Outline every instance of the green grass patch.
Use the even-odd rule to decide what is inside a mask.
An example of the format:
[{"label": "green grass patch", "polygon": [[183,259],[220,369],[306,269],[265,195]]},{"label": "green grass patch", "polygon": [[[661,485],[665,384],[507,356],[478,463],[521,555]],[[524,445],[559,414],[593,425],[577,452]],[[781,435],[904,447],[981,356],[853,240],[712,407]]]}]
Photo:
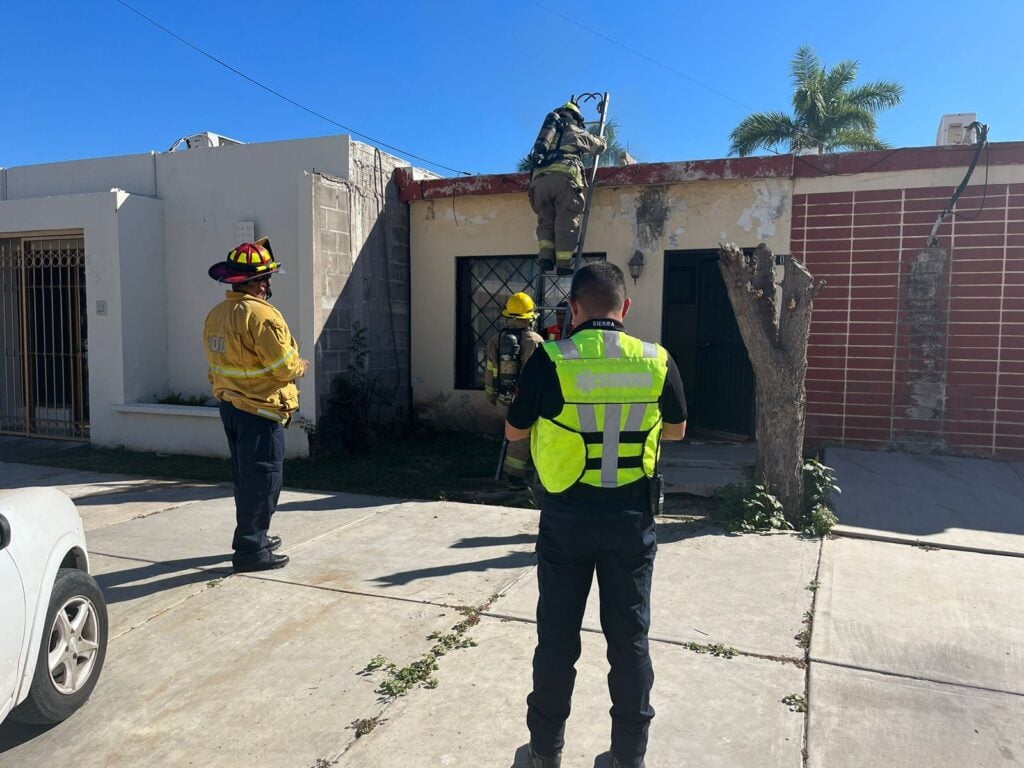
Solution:
[{"label": "green grass patch", "polygon": [[[493,478],[501,443],[495,438],[473,434],[439,433],[428,437],[383,439],[366,452],[334,458],[307,458],[285,460],[284,486],[303,489],[359,493],[431,500],[443,499],[472,500],[475,491],[494,489]],[[81,470],[203,482],[231,482],[229,460],[197,456],[160,454],[85,447],[37,460],[33,463]],[[501,503],[514,503],[514,499],[503,499]]]}]

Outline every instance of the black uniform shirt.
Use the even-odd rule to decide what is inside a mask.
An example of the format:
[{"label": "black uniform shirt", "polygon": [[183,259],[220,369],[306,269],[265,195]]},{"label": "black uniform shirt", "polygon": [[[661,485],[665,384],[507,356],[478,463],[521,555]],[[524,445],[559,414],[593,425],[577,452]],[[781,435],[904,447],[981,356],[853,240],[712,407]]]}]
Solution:
[{"label": "black uniform shirt", "polygon": [[[507,419],[512,426],[522,430],[532,427],[539,417],[553,419],[562,411],[565,402],[554,364],[541,345],[530,358],[520,374],[515,397],[507,412]],[[614,507],[634,503],[648,492],[648,482],[646,478],[618,489],[607,489],[578,485],[561,494],[588,503],[609,504]],[[669,355],[667,375],[659,403],[664,423],[681,424],[687,419],[686,403],[682,381],[676,364]],[[573,330],[572,334],[591,329],[625,331],[623,324],[613,319],[595,319],[585,322]]]}]

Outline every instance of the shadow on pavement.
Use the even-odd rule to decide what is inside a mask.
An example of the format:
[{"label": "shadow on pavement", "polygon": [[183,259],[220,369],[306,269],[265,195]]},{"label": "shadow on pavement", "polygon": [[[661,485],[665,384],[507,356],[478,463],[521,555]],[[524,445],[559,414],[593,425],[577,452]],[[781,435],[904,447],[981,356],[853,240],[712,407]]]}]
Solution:
[{"label": "shadow on pavement", "polygon": [[842,494],[835,499],[841,525],[909,535],[927,535],[955,529],[990,532],[1024,537],[1024,506],[1019,502],[1024,493],[1024,479],[1012,463],[999,460],[831,448],[826,451],[826,463],[835,469]]},{"label": "shadow on pavement", "polygon": [[79,497],[73,500],[78,507],[102,506],[116,504],[128,504],[138,502],[165,502],[169,505],[177,506],[200,501],[208,501],[231,497],[231,490],[223,486],[174,482],[151,485],[136,485],[124,487],[115,486],[110,489]]},{"label": "shadow on pavement", "polygon": [[401,586],[420,579],[427,579],[452,575],[457,573],[487,571],[493,569],[511,569],[532,567],[536,561],[534,553],[530,552],[512,552],[504,556],[477,561],[419,569],[411,570],[374,578],[377,583],[386,586]]},{"label": "shadow on pavement", "polygon": [[729,531],[717,524],[703,519],[688,520],[684,521],[667,519],[659,519],[656,524],[657,540],[659,545],[669,544],[688,539],[692,539],[701,536],[719,536],[734,537],[740,535]]},{"label": "shadow on pavement", "polygon": [[14,722],[9,719],[0,724],[0,756],[4,752],[34,739],[46,733],[59,725],[27,725]]},{"label": "shadow on pavement", "polygon": [[[335,511],[347,509],[369,508],[401,503],[401,500],[387,497],[373,496],[345,493],[339,493],[320,498],[315,498],[286,501],[278,504],[277,512],[290,511]],[[315,494],[315,491],[288,488],[285,493],[304,493]]]},{"label": "shadow on pavement", "polygon": [[534,544],[537,538],[535,534],[516,534],[507,536],[486,536],[463,538],[452,545],[452,548],[472,548],[492,546],[526,544]]},{"label": "shadow on pavement", "polygon": [[[207,556],[143,564],[137,567],[96,575],[95,579],[102,589],[108,604],[145,597],[162,591],[218,578],[215,574],[222,571],[226,574],[233,572],[230,565],[231,553],[220,555]],[[194,570],[202,566],[210,566],[224,563],[223,569],[212,571]],[[160,576],[169,577],[151,581],[146,581]]]}]

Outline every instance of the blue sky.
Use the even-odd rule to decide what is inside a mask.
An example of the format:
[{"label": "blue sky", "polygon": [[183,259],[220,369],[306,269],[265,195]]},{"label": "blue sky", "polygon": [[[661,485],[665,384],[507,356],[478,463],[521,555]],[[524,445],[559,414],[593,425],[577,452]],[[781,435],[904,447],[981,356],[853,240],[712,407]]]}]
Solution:
[{"label": "blue sky", "polygon": [[[323,0],[192,3],[128,0],[140,10],[262,82],[356,130],[454,168],[475,172],[508,172],[531,145],[543,115],[573,92],[608,89],[623,139],[642,162],[725,157],[730,129],[751,110],[789,109],[788,63],[799,44],[812,44],[827,63],[850,57],[861,61],[861,79],[894,78],[906,86],[904,105],[880,115],[880,136],[895,146],[932,145],[942,113],[973,111],[990,124],[992,141],[1024,140],[1024,1],[994,0],[983,6],[940,0],[769,3],[734,0],[700,3],[675,0],[636,2],[542,0],[544,4],[730,96],[729,100],[617,47],[526,0],[396,0],[386,3]],[[266,141],[345,132],[264,92],[170,38],[112,0],[5,0],[0,6],[0,26],[5,32],[2,106],[0,110],[0,167],[166,149],[183,135],[208,129],[247,141]]]}]

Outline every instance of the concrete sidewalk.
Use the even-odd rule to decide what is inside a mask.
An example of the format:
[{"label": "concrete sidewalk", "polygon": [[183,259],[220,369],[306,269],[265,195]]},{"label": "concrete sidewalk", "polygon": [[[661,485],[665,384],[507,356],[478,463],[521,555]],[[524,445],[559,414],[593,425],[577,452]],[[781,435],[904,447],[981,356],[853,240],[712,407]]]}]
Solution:
[{"label": "concrete sidewalk", "polygon": [[[134,764],[294,767],[525,766],[525,697],[529,690],[536,593],[533,559],[537,512],[521,509],[286,491],[274,526],[294,561],[285,569],[262,575],[229,575],[232,494],[227,487],[145,481],[0,463],[0,484],[55,484],[71,491],[86,523],[94,568],[108,598],[111,626],[107,665],[91,702],[66,722],[46,731],[0,725],[0,768],[72,762],[80,768]],[[859,768],[870,765],[940,768],[1024,765],[1024,592],[1024,559],[864,539],[809,540],[793,534],[732,536],[707,523],[661,520],[655,577],[652,651],[657,677],[648,767]],[[607,766],[609,722],[603,642],[593,601],[585,618],[583,648],[563,767]],[[464,619],[460,606],[488,606],[469,634],[477,644],[440,657],[436,689],[421,688],[390,702],[374,692],[383,674],[362,671],[379,654],[402,666],[417,660],[435,644],[430,634],[447,632]],[[869,493],[856,473],[839,471],[844,503]],[[902,520],[877,517],[872,530],[889,539]],[[377,718],[375,729],[358,739],[352,723]],[[870,483],[892,482],[908,501],[915,495],[890,476]],[[806,622],[813,619],[809,665],[805,662]],[[1000,548],[1011,551],[1020,543],[1007,537]],[[995,527],[1003,537],[1012,536],[1005,521]],[[1002,487],[978,495],[1002,499]],[[857,509],[839,511],[856,521]]]},{"label": "concrete sidewalk", "polygon": [[[228,576],[232,505],[229,488],[183,484],[130,484],[118,479],[2,464],[3,477],[91,490],[76,500],[87,523],[94,568],[109,600],[111,637],[106,668],[91,702],[68,721],[45,732],[7,724],[0,726],[2,768],[73,761],[80,768],[147,762],[175,766],[501,766],[524,765],[525,711],[535,633],[533,622],[535,511],[438,502],[420,503],[337,494],[285,492],[275,526],[293,560],[287,568],[264,575]],[[734,537],[711,526],[665,520],[656,569],[653,655],[658,677],[653,700],[657,711],[648,766],[799,766],[805,719],[781,700],[806,688],[801,649],[794,637],[814,595],[806,589],[817,569],[818,543],[793,536]],[[564,766],[588,766],[605,763],[610,729],[603,642],[591,607]],[[470,634],[478,645],[441,657],[437,689],[420,689],[389,703],[374,693],[381,676],[360,673],[372,658],[381,654],[401,665],[415,661],[435,643],[427,635],[451,630],[462,618],[456,607],[482,605],[499,595]],[[382,723],[358,740],[351,723],[381,715]],[[716,642],[737,649],[732,659],[695,652]]]}]

